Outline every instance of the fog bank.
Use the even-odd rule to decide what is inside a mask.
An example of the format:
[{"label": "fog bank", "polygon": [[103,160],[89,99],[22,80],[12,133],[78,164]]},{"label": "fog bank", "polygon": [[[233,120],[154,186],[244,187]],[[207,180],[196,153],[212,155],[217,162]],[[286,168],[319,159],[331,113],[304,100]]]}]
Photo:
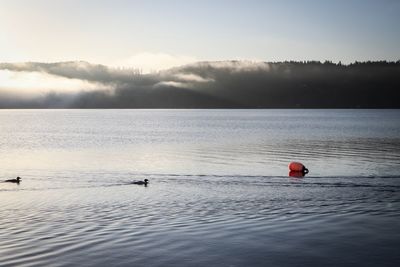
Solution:
[{"label": "fog bank", "polygon": [[[80,61],[75,62],[41,63],[37,62],[17,63],[0,63],[0,108],[400,108],[397,98],[400,85],[400,62],[357,62],[347,65],[313,61],[303,62],[280,62],[276,63],[239,61],[200,62],[149,74],[142,74],[136,69],[119,69]],[[28,80],[31,76],[40,78]]]}]

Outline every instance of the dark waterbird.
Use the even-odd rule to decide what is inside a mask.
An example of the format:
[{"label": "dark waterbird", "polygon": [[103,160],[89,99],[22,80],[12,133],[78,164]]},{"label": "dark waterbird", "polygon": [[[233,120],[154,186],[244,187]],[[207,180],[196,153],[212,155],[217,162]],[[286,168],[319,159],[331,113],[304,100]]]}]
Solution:
[{"label": "dark waterbird", "polygon": [[6,182],[16,183],[19,184],[21,180],[21,179],[22,178],[18,177],[15,179],[10,179],[3,181]]},{"label": "dark waterbird", "polygon": [[149,182],[149,180],[148,179],[144,179],[144,181],[136,181],[132,182],[132,184],[141,185],[145,185],[146,187]]}]

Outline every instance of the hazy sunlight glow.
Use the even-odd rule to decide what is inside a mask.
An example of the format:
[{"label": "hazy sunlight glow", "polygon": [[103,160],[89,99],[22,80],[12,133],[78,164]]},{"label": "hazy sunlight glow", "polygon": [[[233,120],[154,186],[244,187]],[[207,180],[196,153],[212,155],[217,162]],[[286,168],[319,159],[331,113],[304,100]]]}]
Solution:
[{"label": "hazy sunlight glow", "polygon": [[16,94],[27,94],[31,95],[38,94],[43,94],[51,92],[64,93],[75,93],[81,91],[104,90],[112,89],[111,87],[98,83],[92,83],[82,80],[65,78],[41,72],[15,72],[7,70],[0,70],[0,91]]}]

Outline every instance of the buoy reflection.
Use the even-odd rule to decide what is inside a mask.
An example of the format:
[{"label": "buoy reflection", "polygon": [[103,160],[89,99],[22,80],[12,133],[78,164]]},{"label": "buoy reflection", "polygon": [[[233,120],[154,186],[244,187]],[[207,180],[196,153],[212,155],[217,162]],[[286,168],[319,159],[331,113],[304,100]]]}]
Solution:
[{"label": "buoy reflection", "polygon": [[289,176],[292,177],[298,178],[302,178],[304,177],[306,173],[302,171],[289,171]]}]

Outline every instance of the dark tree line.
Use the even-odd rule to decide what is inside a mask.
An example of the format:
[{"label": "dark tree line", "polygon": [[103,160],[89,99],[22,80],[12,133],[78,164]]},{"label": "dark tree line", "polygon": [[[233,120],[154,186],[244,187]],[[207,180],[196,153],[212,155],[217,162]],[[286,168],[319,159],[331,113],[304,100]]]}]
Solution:
[{"label": "dark tree line", "polygon": [[[346,65],[340,63],[312,61],[300,62],[292,61],[269,63],[254,63],[250,64],[237,61],[213,62],[201,62],[156,73],[148,74],[135,74],[113,70],[101,65],[91,65],[93,70],[89,67],[85,67],[85,74],[75,70],[72,63],[65,75],[65,69],[59,70],[53,64],[50,71],[46,70],[46,65],[40,65],[41,71],[61,73],[68,78],[73,78],[77,75],[79,79],[114,84],[116,89],[111,93],[102,91],[89,92],[70,95],[53,93],[42,97],[28,100],[10,99],[3,101],[0,94],[0,107],[17,108],[159,108],[400,108],[399,96],[400,92],[400,60],[396,62],[379,61],[357,62]],[[190,77],[185,79],[181,77]]]}]

